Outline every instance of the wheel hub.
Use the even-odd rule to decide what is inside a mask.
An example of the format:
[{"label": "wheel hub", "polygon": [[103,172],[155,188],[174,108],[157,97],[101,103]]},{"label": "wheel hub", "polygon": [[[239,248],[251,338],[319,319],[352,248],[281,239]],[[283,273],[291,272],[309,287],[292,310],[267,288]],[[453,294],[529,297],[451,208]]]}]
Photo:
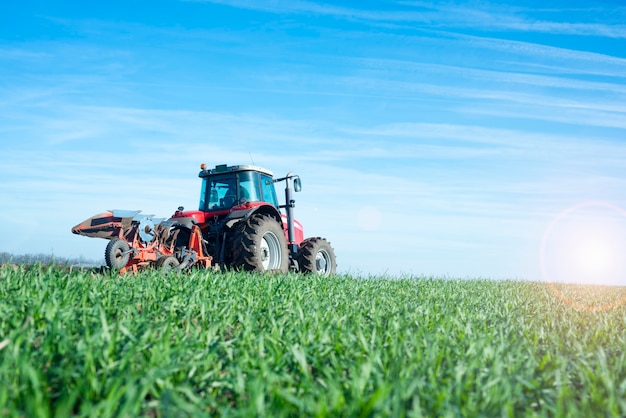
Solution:
[{"label": "wheel hub", "polygon": [[272,232],[268,232],[261,238],[260,248],[260,252],[259,256],[264,270],[268,270],[275,269],[279,268],[281,264],[281,254],[279,242],[278,238]]},{"label": "wheel hub", "polygon": [[329,254],[324,251],[319,251],[316,255],[315,264],[316,262],[316,269],[319,274],[321,274],[325,275],[328,271],[328,269],[330,265],[330,258]]},{"label": "wheel hub", "polygon": [[269,248],[265,247],[267,246],[262,246],[261,249],[261,261],[263,262],[264,266],[268,261],[270,257]]}]

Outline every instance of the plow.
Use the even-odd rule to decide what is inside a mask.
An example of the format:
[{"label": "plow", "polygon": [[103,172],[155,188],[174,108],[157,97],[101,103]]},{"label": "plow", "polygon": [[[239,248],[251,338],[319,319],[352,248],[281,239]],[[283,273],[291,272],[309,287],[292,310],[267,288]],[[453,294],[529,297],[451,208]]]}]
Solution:
[{"label": "plow", "polygon": [[[142,215],[140,211],[112,210],[105,213],[96,215],[86,220],[72,229],[73,233],[90,237],[102,238],[110,240],[105,249],[105,263],[110,268],[124,273],[130,270],[135,272],[144,267],[177,268],[181,269],[197,265],[207,268],[211,266],[212,256],[205,254],[202,244],[202,234],[199,227],[183,220],[166,220],[162,218],[157,219],[150,215]],[[179,239],[180,230],[185,231]],[[188,238],[187,242],[181,241]]]},{"label": "plow", "polygon": [[[304,238],[303,225],[294,218],[295,201],[292,194],[301,190],[300,177],[289,172],[285,177],[275,179],[271,171],[251,165],[219,165],[210,170],[202,163],[199,176],[202,180],[199,209],[186,211],[180,206],[169,219],[159,218],[134,210],[112,210],[92,216],[71,229],[73,234],[109,240],[104,254],[107,267],[122,274],[148,268],[183,270],[194,268],[223,270],[229,269],[262,272],[269,271],[287,272],[294,271],[327,276],[336,273],[336,259],[334,250],[326,238],[316,237]],[[274,185],[279,182],[285,182],[285,203],[279,204]]]}]

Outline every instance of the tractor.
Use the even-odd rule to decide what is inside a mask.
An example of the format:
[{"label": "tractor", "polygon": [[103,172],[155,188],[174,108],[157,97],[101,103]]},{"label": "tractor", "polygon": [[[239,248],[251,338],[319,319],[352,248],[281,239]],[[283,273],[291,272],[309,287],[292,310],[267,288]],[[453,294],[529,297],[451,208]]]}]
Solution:
[{"label": "tractor", "polygon": [[[328,276],[336,273],[336,258],[333,248],[326,239],[319,237],[304,238],[303,225],[295,219],[293,192],[301,191],[301,179],[291,172],[280,178],[274,178],[271,171],[252,165],[218,165],[209,170],[203,163],[199,173],[202,183],[198,210],[187,210],[180,206],[168,220],[144,214],[140,211],[112,210],[91,217],[71,229],[74,234],[110,240],[105,251],[105,262],[110,269],[124,273],[149,267],[166,269],[185,270],[193,267],[264,272],[283,272],[294,271]],[[280,206],[274,185],[285,181],[285,203]]]}]

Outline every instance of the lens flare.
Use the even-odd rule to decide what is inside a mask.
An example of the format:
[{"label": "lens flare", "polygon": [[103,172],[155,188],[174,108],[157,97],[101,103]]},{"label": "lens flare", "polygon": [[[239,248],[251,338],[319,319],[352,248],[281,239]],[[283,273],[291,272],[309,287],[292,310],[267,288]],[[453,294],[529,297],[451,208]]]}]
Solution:
[{"label": "lens flare", "polygon": [[[541,266],[543,278],[559,298],[578,308],[592,310],[605,310],[626,302],[625,288],[619,286],[626,286],[626,220],[626,212],[620,207],[603,202],[585,202],[566,209],[553,220],[544,233],[541,246]],[[595,295],[596,291],[601,288],[597,285],[608,286],[602,295]],[[571,296],[563,289],[576,288],[576,297]]]},{"label": "lens flare", "polygon": [[612,273],[612,267],[615,263],[613,251],[607,240],[600,237],[590,237],[577,244],[576,255],[580,265],[581,274],[587,277],[594,277],[599,278],[606,277],[610,278]]}]

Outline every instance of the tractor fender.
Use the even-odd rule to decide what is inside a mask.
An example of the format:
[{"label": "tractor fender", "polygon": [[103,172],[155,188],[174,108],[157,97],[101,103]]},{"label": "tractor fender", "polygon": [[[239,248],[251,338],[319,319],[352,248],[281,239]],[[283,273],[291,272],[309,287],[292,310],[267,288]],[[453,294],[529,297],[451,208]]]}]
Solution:
[{"label": "tractor fender", "polygon": [[278,223],[282,226],[282,221],[280,213],[274,206],[268,204],[251,207],[253,208],[245,209],[235,210],[228,214],[224,220],[224,228],[229,229],[240,222],[248,219],[254,214],[266,214],[271,216],[276,219]]}]

